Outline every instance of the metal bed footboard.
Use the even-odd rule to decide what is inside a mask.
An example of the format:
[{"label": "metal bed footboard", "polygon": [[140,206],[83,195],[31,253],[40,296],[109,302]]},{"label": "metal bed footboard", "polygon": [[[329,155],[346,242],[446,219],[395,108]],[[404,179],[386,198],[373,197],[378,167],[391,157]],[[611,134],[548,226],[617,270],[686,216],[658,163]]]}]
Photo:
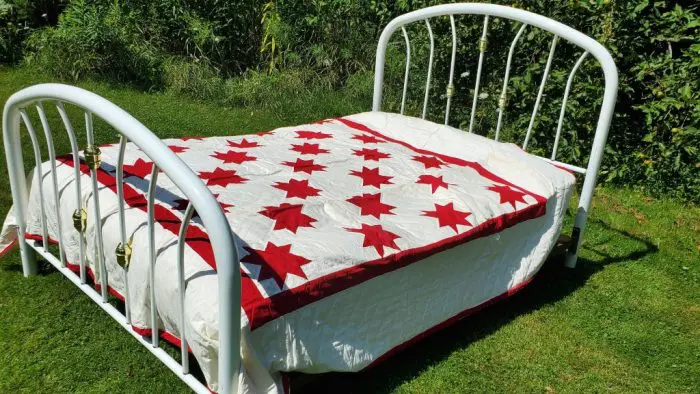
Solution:
[{"label": "metal bed footboard", "polygon": [[[102,97],[77,87],[58,84],[40,84],[21,90],[8,99],[3,111],[3,137],[18,231],[18,238],[24,276],[31,276],[37,273],[37,253],[43,257],[74,283],[196,392],[209,393],[207,387],[189,373],[188,357],[184,323],[184,295],[185,289],[183,253],[186,229],[195,209],[207,230],[216,261],[219,291],[219,393],[236,393],[238,389],[240,359],[241,299],[239,260],[230,226],[215,198],[199,177],[154,134],[128,113]],[[50,252],[46,219],[50,212],[45,212],[39,139],[27,113],[33,106],[38,113],[45,137],[51,169],[55,206],[59,206],[56,172],[56,158],[51,131],[44,106],[50,104],[56,107],[70,140],[75,168],[77,206],[82,208],[74,214],[77,232],[84,225],[86,210],[81,201],[78,140],[64,106],[68,104],[83,109],[87,143],[84,153],[86,165],[90,166],[94,211],[100,213],[98,186],[96,172],[99,167],[99,150],[94,144],[93,116],[100,117],[120,134],[120,151],[117,169],[117,191],[119,204],[121,243],[117,250],[118,259],[128,259],[130,244],[127,239],[124,217],[123,180],[123,158],[127,140],[139,147],[154,162],[149,189],[147,206],[150,261],[150,286],[151,318],[153,333],[150,338],[140,336],[131,325],[128,301],[124,315],[108,302],[108,283],[103,251],[101,220],[95,220],[98,253],[95,263],[102,284],[100,294],[86,283],[85,236],[80,234],[80,270],[78,276],[66,267],[61,228],[62,224],[58,219],[58,258]],[[181,224],[178,241],[178,269],[181,310],[181,362],[176,361],[160,348],[154,294],[155,251],[154,238],[154,214],[155,186],[159,170],[165,173],[190,201]],[[42,241],[25,239],[28,192],[24,169],[20,135],[20,122],[23,122],[32,142],[41,204]],[[125,298],[129,298],[127,281]]]},{"label": "metal bed footboard", "polygon": [[[405,70],[400,112],[404,114],[411,58],[411,44],[405,25],[423,21],[429,36],[430,48],[422,111],[422,118],[426,117],[432,80],[435,40],[429,19],[447,16],[450,21],[452,50],[446,95],[444,123],[449,123],[454,87],[454,77],[457,49],[457,30],[455,26],[455,15],[483,15],[483,28],[479,43],[479,52],[468,132],[472,132],[479,93],[483,63],[486,53],[489,19],[495,17],[513,20],[522,24],[511,42],[506,63],[502,91],[499,100],[497,121],[494,140],[499,140],[506,100],[511,64],[514,50],[526,28],[531,25],[553,35],[546,64],[522,148],[527,148],[540,105],[558,41],[562,38],[584,50],[571,69],[564,92],[551,156],[544,160],[585,176],[569,247],[566,256],[565,265],[572,268],[576,265],[578,248],[580,247],[614,109],[618,85],[617,69],[611,55],[601,44],[577,30],[546,17],[527,11],[499,5],[472,3],[460,3],[428,7],[402,15],[392,20],[385,28],[380,37],[376,54],[373,105],[373,111],[381,111],[386,53],[389,41],[393,33],[400,29],[404,39],[406,50]],[[597,60],[602,68],[605,80],[605,88],[599,117],[587,167],[585,168],[556,160],[566,106],[574,75],[589,54]]]}]

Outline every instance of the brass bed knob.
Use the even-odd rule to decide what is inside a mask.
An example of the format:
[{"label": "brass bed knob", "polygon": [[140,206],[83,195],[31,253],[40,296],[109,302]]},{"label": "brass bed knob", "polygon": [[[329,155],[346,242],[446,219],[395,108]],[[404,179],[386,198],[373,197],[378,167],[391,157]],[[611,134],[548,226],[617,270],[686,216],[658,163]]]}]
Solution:
[{"label": "brass bed knob", "polygon": [[132,239],[128,239],[130,240],[124,245],[120,242],[115,251],[117,263],[124,269],[128,269],[132,253]]},{"label": "brass bed knob", "polygon": [[89,168],[95,170],[99,168],[101,163],[101,157],[100,159],[101,151],[97,146],[93,145],[88,145],[84,150],[85,161]]},{"label": "brass bed knob", "polygon": [[87,212],[84,208],[80,208],[75,210],[72,216],[73,220],[73,224],[76,230],[81,233],[85,233],[87,222]]}]

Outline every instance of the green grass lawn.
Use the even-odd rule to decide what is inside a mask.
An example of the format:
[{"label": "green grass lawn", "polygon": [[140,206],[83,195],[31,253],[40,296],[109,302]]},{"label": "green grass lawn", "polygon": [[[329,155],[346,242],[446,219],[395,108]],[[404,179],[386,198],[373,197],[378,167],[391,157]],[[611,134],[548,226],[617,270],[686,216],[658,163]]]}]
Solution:
[{"label": "green grass lawn", "polygon": [[[369,392],[431,393],[450,392],[697,392],[700,387],[700,209],[672,201],[656,200],[630,190],[600,188],[597,193],[577,270],[565,270],[554,266],[546,268],[531,285],[513,297],[488,308],[423,341],[369,371],[358,374],[335,374],[293,378],[293,389]],[[25,392],[187,392],[187,387],[60,274],[45,265],[39,276],[23,279],[18,251],[13,251],[0,262],[0,393]],[[166,94],[148,94],[117,86],[87,82],[83,85],[121,106],[162,137],[192,135],[226,135],[259,131],[369,109],[333,93],[310,97],[290,97],[288,101],[252,108],[226,108],[199,103]],[[24,70],[0,69],[0,102],[22,87],[51,80]],[[4,158],[0,162],[0,214],[3,218],[11,203]],[[59,134],[56,145],[59,154],[70,151],[66,136]],[[114,134],[100,131],[97,142],[114,142]],[[31,157],[29,146],[25,144],[25,161]]]}]

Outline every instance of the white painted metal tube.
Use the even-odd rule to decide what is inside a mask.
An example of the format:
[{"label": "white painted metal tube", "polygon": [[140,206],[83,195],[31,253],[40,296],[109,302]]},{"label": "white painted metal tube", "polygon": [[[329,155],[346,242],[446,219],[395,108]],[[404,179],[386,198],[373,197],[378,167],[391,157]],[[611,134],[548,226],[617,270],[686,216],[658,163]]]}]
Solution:
[{"label": "white painted metal tube", "polygon": [[185,296],[186,284],[184,270],[184,253],[187,229],[194,212],[194,207],[192,204],[188,204],[183,218],[178,237],[178,270],[180,313],[180,329],[181,351],[181,356],[182,374],[189,374],[189,367],[188,344],[186,334],[185,311]]},{"label": "white painted metal tube", "polygon": [[209,394],[211,393],[195,376],[182,374],[180,366],[166,351],[160,348],[154,348],[138,333],[134,331],[120,311],[109,303],[102,303],[100,294],[88,285],[81,283],[78,277],[71,271],[67,268],[61,266],[59,261],[47,250],[45,249],[35,241],[29,240],[27,246],[31,248],[41,255],[61,273],[77,286],[80,290],[93,300],[97,304],[123,328],[128,332],[142,345],[161,361],[168,368],[174,373],[197,394]]},{"label": "white painted metal tube", "polygon": [[551,64],[554,56],[555,50],[557,43],[559,37],[555,35],[552,41],[550,48],[549,54],[539,88],[537,97],[535,102],[527,131],[524,142],[522,146],[523,150],[526,150],[532,131],[537,113],[539,109],[544,90],[549,73],[551,68]]},{"label": "white painted metal tube", "polygon": [[[109,286],[107,270],[105,264],[104,244],[103,240],[102,223],[99,194],[99,188],[96,169],[90,168],[93,197],[93,205],[96,217],[94,218],[96,238],[95,242],[97,254],[95,263],[98,269],[100,280],[102,300],[104,303],[108,302],[108,286]],[[95,146],[92,116],[91,111],[86,111],[84,115],[85,121],[87,141],[88,146]],[[91,217],[88,214],[88,219]]]},{"label": "white painted metal tube", "polygon": [[41,102],[37,102],[36,107],[45,136],[51,169],[52,174],[52,186],[54,197],[55,214],[56,214],[59,249],[59,257],[62,266],[65,266],[65,245],[63,241],[62,221],[60,217],[60,198],[56,170],[56,157],[51,130],[43,106]]},{"label": "white painted metal tube", "polygon": [[[56,107],[63,122],[70,141],[74,165],[75,189],[76,193],[75,196],[77,209],[81,209],[82,205],[81,172],[78,164],[80,163],[78,143],[70,119],[67,114],[62,102],[58,101]],[[86,284],[85,242],[85,238],[83,234],[80,234],[79,239],[79,249],[80,279],[82,284]]]},{"label": "white painted metal tube", "polygon": [[587,170],[584,168],[577,166],[550,159],[549,159],[542,157],[540,157],[544,160],[552,164],[566,169],[570,171],[585,175]]},{"label": "white painted metal tube", "polygon": [[479,88],[483,64],[483,61],[486,49],[489,15],[484,16],[483,29],[479,44],[479,48],[480,52],[478,62],[473,99],[468,130],[471,133],[473,130],[473,124],[475,116],[479,92]]},{"label": "white painted metal tube", "polygon": [[149,285],[151,317],[151,327],[152,331],[151,340],[152,347],[159,347],[159,332],[157,316],[157,310],[155,296],[155,280],[156,258],[155,235],[155,196],[157,187],[158,167],[153,164],[148,191],[148,200],[147,205],[148,219],[148,238],[150,266],[149,275]]},{"label": "white painted metal tube", "polygon": [[[123,188],[123,164],[127,141],[126,137],[120,134],[119,151],[116,172],[116,181],[118,205],[118,210],[120,230],[120,241],[122,247],[126,247],[128,241],[126,232],[125,213],[125,204]],[[125,301],[124,299],[126,318],[127,322],[131,324],[130,294],[128,276],[128,266],[123,269],[124,273]]]},{"label": "white painted metal tube", "polygon": [[500,137],[500,133],[503,115],[504,114],[507,101],[507,90],[509,79],[509,75],[513,56],[516,45],[528,25],[523,23],[511,43],[508,54],[506,65],[505,72],[501,94],[499,98],[499,103],[497,124],[494,138],[497,142]]},{"label": "white painted metal tube", "polygon": [[407,33],[404,27],[401,27],[402,33],[405,41],[406,51],[406,60],[403,89],[401,107],[401,114],[404,114],[407,94],[409,73],[410,71],[411,51],[411,47],[409,38]]},{"label": "white painted metal tube", "polygon": [[574,77],[578,69],[588,55],[588,51],[584,51],[575,64],[572,70],[569,75],[565,89],[564,95],[562,100],[562,104],[559,116],[556,134],[551,156],[551,160],[555,160],[561,134],[566,107],[567,102],[573,80]]},{"label": "white painted metal tube", "polygon": [[122,245],[126,245],[127,241],[125,218],[125,204],[123,188],[123,166],[127,140],[123,135],[120,137],[118,158],[116,170],[116,184],[118,201],[118,205],[120,229],[120,238]]},{"label": "white painted metal tube", "polygon": [[[89,110],[141,149],[169,178],[193,204],[208,234],[217,264],[217,276],[219,291],[219,393],[236,393],[238,389],[240,361],[241,319],[240,264],[232,232],[223,211],[211,192],[196,174],[152,132],[127,112],[100,96],[77,87],[59,84],[41,84],[26,88],[12,95],[5,104],[3,115],[3,134],[11,186],[20,233],[20,247],[22,251],[22,262],[25,275],[31,275],[36,272],[35,253],[22,236],[26,225],[26,206],[28,194],[24,172],[19,131],[19,108],[40,100],[58,100]],[[179,364],[175,363],[175,370],[179,370]],[[155,352],[159,349],[148,348]]]},{"label": "white painted metal tube", "polygon": [[40,202],[40,207],[42,231],[42,243],[48,247],[49,241],[46,217],[45,200],[43,190],[43,183],[42,162],[39,143],[36,133],[26,112],[23,108],[20,111],[22,119],[24,122],[31,140],[35,159],[35,167],[36,165],[34,176],[37,181],[38,191]]},{"label": "white painted metal tube", "polygon": [[[454,84],[453,85],[454,78],[454,74],[456,62],[456,57],[457,35],[454,17],[454,15],[449,14],[452,37],[452,42],[451,61],[448,84],[447,89],[447,98],[445,116],[444,124],[447,125],[449,121],[449,117],[450,113],[452,97],[455,91]],[[375,82],[376,80],[376,74],[375,76]],[[381,37],[380,40],[381,43]],[[383,63],[382,66],[383,69]]]},{"label": "white painted metal tube", "polygon": [[429,60],[427,74],[425,92],[423,108],[422,113],[422,119],[425,119],[427,114],[427,108],[429,100],[429,95],[431,83],[433,63],[434,59],[434,37],[432,29],[430,23],[427,18],[425,21],[429,36],[430,44]]},{"label": "white painted metal tube", "polygon": [[2,121],[4,146],[13,202],[14,211],[17,227],[17,237],[20,250],[22,268],[24,277],[36,275],[38,271],[38,267],[35,250],[29,245],[25,237],[26,227],[26,216],[28,200],[28,192],[26,176],[24,170],[24,165],[20,135],[20,121],[21,117],[19,109],[21,103],[10,104],[11,98],[4,108]]}]

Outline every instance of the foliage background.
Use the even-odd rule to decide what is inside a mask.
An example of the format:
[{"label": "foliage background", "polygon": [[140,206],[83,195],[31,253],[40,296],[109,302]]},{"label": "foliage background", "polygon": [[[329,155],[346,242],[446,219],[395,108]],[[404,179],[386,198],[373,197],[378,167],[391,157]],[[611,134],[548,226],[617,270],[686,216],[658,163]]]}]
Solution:
[{"label": "foliage background", "polygon": [[[232,106],[280,103],[272,97],[312,96],[339,90],[344,98],[367,110],[370,106],[374,55],[377,37],[390,19],[407,11],[442,2],[433,0],[270,0],[266,1],[172,0],[0,0],[0,62],[40,68],[61,80],[98,79],[133,85],[145,90],[160,90]],[[700,199],[700,24],[697,1],[566,1],[520,0],[494,2],[527,9],[563,22],[597,39],[612,52],[620,72],[620,91],[600,181],[634,186],[654,195],[666,195],[698,203]],[[522,141],[542,74],[551,36],[529,28],[517,48],[510,82],[503,134],[511,141]],[[577,74],[567,108],[564,141],[557,158],[584,165],[593,134],[602,95],[602,75],[596,61],[587,60]],[[480,134],[493,133],[507,48],[519,25],[496,19],[491,22],[475,129]],[[458,18],[459,37],[455,96],[450,124],[464,128],[468,124],[482,19],[474,16]],[[551,147],[566,79],[579,51],[561,42],[535,126],[531,151],[546,153]],[[443,115],[450,52],[448,19],[432,21],[437,43],[429,119],[439,121]],[[407,113],[418,116],[422,101],[427,54],[427,34],[423,25],[417,24],[408,29],[414,47]],[[387,73],[385,108],[396,110],[402,84],[404,61],[404,40],[397,34],[391,44]]]}]

